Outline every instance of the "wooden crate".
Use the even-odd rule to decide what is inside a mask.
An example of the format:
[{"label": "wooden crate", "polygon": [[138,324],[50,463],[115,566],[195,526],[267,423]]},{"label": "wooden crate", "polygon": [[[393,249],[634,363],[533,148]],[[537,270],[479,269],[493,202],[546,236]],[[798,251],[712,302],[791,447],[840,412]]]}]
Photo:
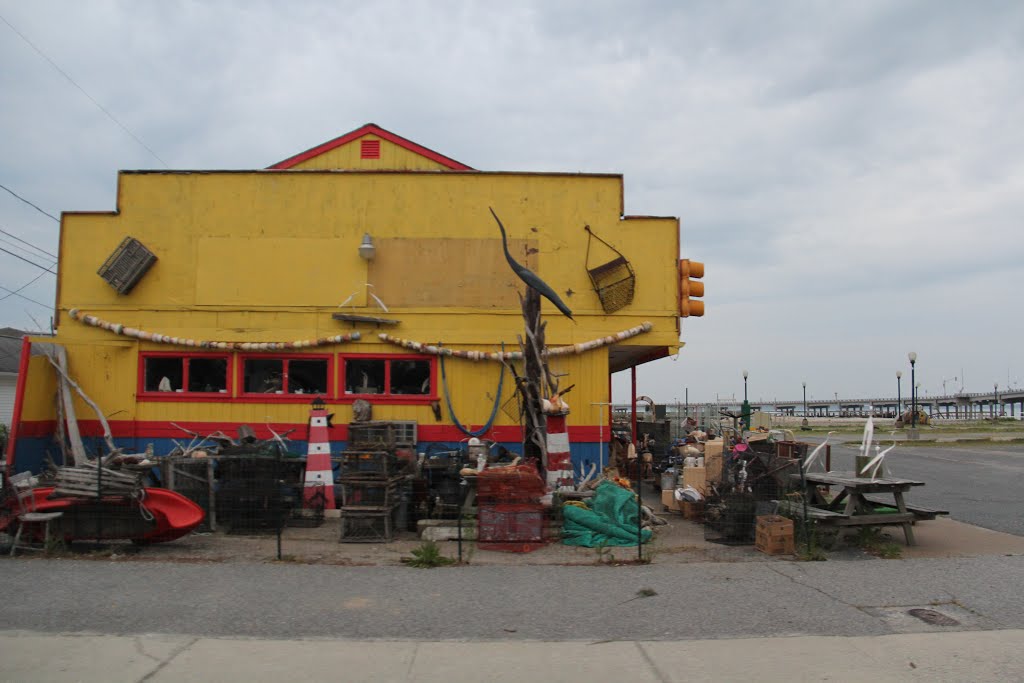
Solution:
[{"label": "wooden crate", "polygon": [[767,554],[775,555],[780,554],[791,554],[795,553],[794,529],[792,520],[778,515],[763,515],[757,517],[755,540],[755,545],[758,550]]},{"label": "wooden crate", "polygon": [[704,509],[704,501],[696,502],[682,501],[682,512],[685,519],[692,521],[703,521]]},{"label": "wooden crate", "polygon": [[704,444],[704,455],[707,480],[713,482],[720,482],[722,478],[723,468],[724,463],[723,458],[723,452],[724,442],[720,439],[709,441]]},{"label": "wooden crate", "polygon": [[706,467],[683,467],[682,486],[691,486],[703,494],[707,491],[707,478]]}]

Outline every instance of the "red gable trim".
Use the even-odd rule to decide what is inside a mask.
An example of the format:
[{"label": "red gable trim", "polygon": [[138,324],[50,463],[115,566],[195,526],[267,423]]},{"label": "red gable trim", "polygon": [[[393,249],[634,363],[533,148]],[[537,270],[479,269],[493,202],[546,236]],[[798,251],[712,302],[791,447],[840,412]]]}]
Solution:
[{"label": "red gable trim", "polygon": [[277,163],[267,168],[274,170],[280,170],[292,168],[298,164],[367,135],[374,135],[438,163],[452,170],[475,170],[468,166],[381,128],[375,124],[369,123],[360,128]]}]

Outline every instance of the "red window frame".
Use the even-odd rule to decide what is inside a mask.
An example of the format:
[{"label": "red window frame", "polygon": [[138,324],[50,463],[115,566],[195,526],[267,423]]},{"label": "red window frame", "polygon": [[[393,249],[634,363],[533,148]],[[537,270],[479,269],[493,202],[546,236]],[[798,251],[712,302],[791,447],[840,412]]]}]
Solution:
[{"label": "red window frame", "polygon": [[[234,373],[232,365],[233,358],[231,353],[190,353],[151,351],[139,352],[137,388],[137,396],[140,400],[153,401],[187,401],[191,402],[200,401],[224,401],[233,396],[233,381]],[[226,388],[224,392],[191,392],[187,391],[189,375],[189,359],[221,359],[227,361],[226,374]],[[149,391],[145,390],[145,366],[148,358],[178,358],[182,360],[182,390],[169,392]]]},{"label": "red window frame", "polygon": [[[236,384],[238,391],[234,402],[265,402],[308,403],[318,395],[326,399],[332,398],[335,394],[335,388],[332,384],[335,375],[333,354],[281,354],[243,353],[237,355],[238,361],[236,367]],[[301,361],[320,360],[327,361],[326,379],[327,383],[327,390],[324,394],[308,393],[297,394],[291,393],[272,393],[245,392],[245,363],[249,360],[283,360],[284,386],[287,386],[289,361],[297,360]]]},{"label": "red window frame", "polygon": [[[342,403],[351,403],[359,399],[365,399],[375,403],[386,404],[428,404],[439,399],[438,390],[438,368],[437,357],[432,355],[400,354],[338,354],[338,367],[336,387],[338,391],[336,401]],[[386,360],[385,366],[384,385],[385,393],[373,394],[351,394],[345,393],[346,380],[345,368],[347,360]],[[427,361],[430,365],[430,394],[391,394],[391,361]]]}]

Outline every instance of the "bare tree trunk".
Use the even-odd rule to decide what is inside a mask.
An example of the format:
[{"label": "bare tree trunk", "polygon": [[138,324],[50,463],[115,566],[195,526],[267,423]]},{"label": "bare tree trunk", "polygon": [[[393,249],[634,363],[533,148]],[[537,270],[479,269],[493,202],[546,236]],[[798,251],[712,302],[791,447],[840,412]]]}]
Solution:
[{"label": "bare tree trunk", "polygon": [[521,342],[523,349],[525,376],[522,383],[523,415],[523,443],[524,457],[536,457],[546,470],[547,465],[546,440],[546,428],[542,408],[542,390],[545,380],[545,374],[541,355],[544,348],[544,328],[540,319],[540,294],[532,288],[527,288],[526,295],[523,299],[522,306],[526,332],[526,339]]}]

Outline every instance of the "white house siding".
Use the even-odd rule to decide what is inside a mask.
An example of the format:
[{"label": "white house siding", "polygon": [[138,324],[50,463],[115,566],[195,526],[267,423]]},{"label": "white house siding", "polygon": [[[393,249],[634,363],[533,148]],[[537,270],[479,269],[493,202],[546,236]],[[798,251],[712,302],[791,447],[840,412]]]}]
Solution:
[{"label": "white house siding", "polygon": [[0,424],[11,425],[14,403],[17,375],[10,373],[0,373]]}]

